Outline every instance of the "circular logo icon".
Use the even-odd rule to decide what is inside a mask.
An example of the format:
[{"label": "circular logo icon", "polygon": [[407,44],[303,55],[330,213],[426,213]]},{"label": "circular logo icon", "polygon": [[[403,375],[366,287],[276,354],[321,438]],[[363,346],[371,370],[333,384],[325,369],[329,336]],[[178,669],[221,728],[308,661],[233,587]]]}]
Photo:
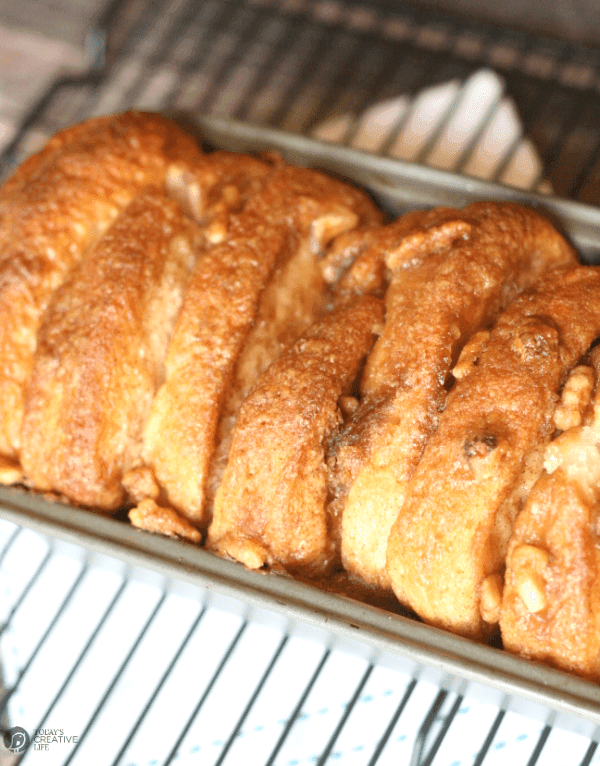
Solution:
[{"label": "circular logo icon", "polygon": [[6,748],[14,753],[24,753],[30,744],[30,739],[26,730],[17,726],[18,727],[13,727],[4,732],[3,740]]}]

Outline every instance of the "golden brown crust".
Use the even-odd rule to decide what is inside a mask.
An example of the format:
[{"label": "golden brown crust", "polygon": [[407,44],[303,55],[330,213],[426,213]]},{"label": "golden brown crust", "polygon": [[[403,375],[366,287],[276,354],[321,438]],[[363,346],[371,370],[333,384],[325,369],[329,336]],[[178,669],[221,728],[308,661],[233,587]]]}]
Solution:
[{"label": "golden brown crust", "polygon": [[3,215],[13,196],[27,185],[56,159],[64,147],[78,140],[80,136],[96,129],[103,127],[113,119],[111,116],[100,116],[69,127],[50,137],[41,149],[23,161],[16,169],[2,184],[0,188],[0,210]]},{"label": "golden brown crust", "polygon": [[600,332],[600,271],[594,268],[574,267],[553,271],[533,290],[515,299],[497,321],[472,373],[458,380],[449,394],[436,432],[431,436],[409,487],[406,500],[393,527],[388,544],[388,569],[397,597],[429,622],[469,636],[481,636],[487,629],[480,613],[480,588],[486,577],[502,570],[508,540],[519,505],[511,497],[527,471],[536,474],[527,461],[551,436],[557,395],[564,378]]},{"label": "golden brown crust", "polygon": [[383,286],[383,261],[377,265],[354,263],[331,297],[323,272],[322,257],[330,240],[357,220],[362,223],[380,221],[382,216],[366,199],[351,188],[346,189],[314,172],[280,165],[272,181],[273,188],[298,206],[295,212],[291,206],[286,213],[294,222],[295,232],[286,245],[287,252],[278,260],[267,286],[261,296],[253,324],[236,364],[234,378],[220,417],[215,450],[211,459],[206,489],[207,505],[211,505],[225,469],[231,443],[231,436],[239,408],[254,384],[280,352],[296,340],[312,323],[323,310],[330,299],[340,301],[350,294],[372,293]]},{"label": "golden brown crust", "polygon": [[[191,138],[160,116],[133,112],[89,120],[56,135],[0,187],[0,485],[22,482],[54,497],[105,512],[132,501],[130,520],[136,527],[200,544],[214,507],[208,547],[251,568],[284,569],[327,588],[388,604],[393,592],[426,621],[477,638],[500,620],[506,648],[600,681],[600,385],[600,349],[581,359],[600,327],[600,271],[575,266],[575,252],[548,222],[530,210],[511,204],[478,203],[461,210],[412,211],[388,227],[364,193],[315,171],[290,167],[274,156],[260,160],[226,152],[203,154]],[[540,286],[513,300],[541,277]],[[348,572],[330,573],[342,560]],[[570,266],[544,277],[551,267]]]},{"label": "golden brown crust", "polygon": [[600,392],[598,385],[600,358],[597,347],[592,356],[594,366],[577,368],[578,374],[571,377],[567,392],[588,387],[589,377],[595,378],[596,391],[593,413],[583,400],[577,409],[581,417],[580,423],[562,433],[548,445],[545,463],[546,470],[535,485],[517,519],[507,552],[505,580],[500,619],[504,647],[511,651],[549,663],[596,680],[600,678],[600,550],[598,510],[600,506]]},{"label": "golden brown crust", "polygon": [[8,486],[24,482],[24,475],[22,467],[16,461],[0,456],[0,484],[6,485]]},{"label": "golden brown crust", "polygon": [[310,245],[309,237],[303,236],[295,245],[294,250],[283,263],[276,265],[269,281],[261,296],[253,323],[235,365],[234,375],[220,414],[214,450],[209,467],[206,489],[206,503],[209,508],[222,478],[231,445],[231,436],[240,406],[250,391],[254,383],[281,351],[301,334],[325,307],[327,295],[318,260]]},{"label": "golden brown crust", "polygon": [[56,491],[77,504],[110,511],[120,507],[125,496],[121,482],[124,473],[139,459],[142,429],[153,397],[164,376],[163,360],[188,276],[193,265],[200,237],[200,229],[185,216],[178,204],[168,199],[163,190],[150,187],[137,196],[53,296],[40,327],[30,383],[26,391],[21,460],[29,482],[38,489]]},{"label": "golden brown crust", "polygon": [[63,281],[67,273],[145,185],[163,183],[169,164],[195,161],[200,154],[195,142],[173,123],[156,115],[130,112],[119,116],[93,120],[56,136],[38,156],[31,159],[8,181],[3,191],[0,236],[0,351],[3,361],[0,373],[0,454],[13,458],[18,456],[23,408],[23,389],[30,375],[38,325],[52,293]]},{"label": "golden brown crust", "polygon": [[209,531],[209,545],[222,554],[238,559],[251,568],[277,564],[306,576],[320,576],[332,568],[337,556],[325,509],[328,485],[325,455],[326,444],[342,421],[337,403],[357,374],[361,360],[368,352],[383,315],[380,300],[367,296],[346,303],[321,318],[289,349],[282,354],[259,380],[253,391],[243,404],[235,428],[229,462],[216,496],[213,521]]},{"label": "golden brown crust", "polygon": [[460,348],[479,327],[489,322],[508,300],[550,266],[576,262],[574,251],[548,222],[530,210],[511,204],[476,203],[460,211],[441,208],[425,213],[414,212],[369,236],[367,248],[358,257],[368,259],[369,254],[382,252],[392,276],[386,295],[386,325],[366,364],[361,384],[363,401],[330,453],[333,493],[332,514],[341,519],[343,561],[347,570],[382,588],[391,587],[385,568],[387,537],[406,493],[406,488],[430,434],[434,429],[445,396],[450,367]]},{"label": "golden brown crust", "polygon": [[[164,358],[190,273],[199,251],[225,228],[230,208],[240,206],[241,188],[248,194],[257,177],[267,172],[264,162],[220,152],[201,156],[192,164],[175,163],[166,170],[166,186],[182,203],[169,199],[165,185],[143,189],[73,270],[51,300],[40,328],[32,378],[26,392],[22,458],[29,483],[38,489],[56,491],[73,502],[105,511],[115,510],[124,502],[125,492],[140,493],[143,484],[126,473],[140,462],[142,430],[154,395],[164,379]],[[183,205],[201,224],[196,224],[183,212]],[[153,480],[144,484],[146,491],[153,485]]]},{"label": "golden brown crust", "polygon": [[593,498],[588,495],[560,469],[550,475],[544,474],[535,486],[519,518],[507,553],[505,582],[500,622],[504,646],[509,650],[598,680],[600,676],[600,583],[597,576],[600,560],[597,528],[599,495],[597,489]]},{"label": "golden brown crust", "polygon": [[170,504],[196,522],[204,520],[204,485],[213,447],[219,414],[232,377],[235,364],[253,320],[260,295],[283,243],[281,233],[247,218],[231,223],[230,236],[226,242],[207,251],[200,260],[189,285],[165,362],[166,380],[154,400],[144,433],[143,460],[154,472]]},{"label": "golden brown crust", "polygon": [[167,193],[180,204],[185,213],[203,226],[204,234],[208,244],[215,244],[220,242],[226,237],[230,215],[242,208],[248,198],[260,190],[264,179],[271,171],[270,165],[249,155],[239,155],[231,152],[216,151],[209,154],[203,155],[194,163],[174,163],[169,168],[166,180]]},{"label": "golden brown crust", "polygon": [[129,519],[133,525],[146,531],[190,541],[195,544],[200,544],[202,537],[201,533],[189,522],[170,508],[160,506],[152,498],[145,498],[135,507],[129,511]]},{"label": "golden brown crust", "polygon": [[[310,300],[306,311],[296,288],[279,290],[276,279],[303,247],[310,263],[314,263],[329,239],[362,221],[380,217],[366,197],[354,189],[314,171],[277,163],[260,191],[250,197],[241,212],[231,219],[227,237],[202,257],[191,280],[166,361],[167,380],[155,399],[145,433],[144,460],[153,469],[171,504],[196,523],[205,524],[210,518],[206,495],[220,414],[229,415],[228,398],[240,402],[254,381],[289,340],[295,338],[312,319],[321,302],[322,280],[315,290],[310,281],[303,289]],[[245,346],[251,349],[244,357],[249,364],[237,365]],[[231,418],[220,438],[224,441],[232,425]],[[275,285],[272,301],[267,287]],[[263,295],[267,310],[261,312]],[[219,473],[222,462],[212,469]]]}]

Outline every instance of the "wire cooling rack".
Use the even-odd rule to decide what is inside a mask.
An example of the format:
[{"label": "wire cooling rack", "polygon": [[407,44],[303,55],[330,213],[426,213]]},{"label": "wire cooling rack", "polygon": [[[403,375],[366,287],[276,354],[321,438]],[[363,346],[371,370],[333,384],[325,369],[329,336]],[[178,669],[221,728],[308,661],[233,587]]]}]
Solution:
[{"label": "wire cooling rack", "polygon": [[147,765],[181,763],[299,766],[303,764],[411,764],[470,764],[585,765],[600,762],[592,725],[582,722],[578,732],[557,727],[554,715],[540,706],[506,712],[510,701],[481,685],[454,682],[407,662],[405,669],[391,669],[382,657],[375,663],[365,648],[263,610],[249,609],[243,603],[168,579],[3,521],[0,525],[0,592],[2,596],[0,651],[4,659],[5,688],[0,714],[29,733],[31,743],[25,756],[13,755],[5,763]]},{"label": "wire cooling rack", "polygon": [[[551,766],[600,763],[595,729],[583,721],[567,727],[544,706],[525,707],[483,686],[463,683],[410,663],[399,669],[359,645],[187,584],[177,582],[6,522],[0,522],[0,654],[4,660],[0,721],[5,730],[20,725],[32,741],[25,755],[0,747],[0,763],[153,765],[170,763],[302,765],[311,764],[445,766],[512,764]],[[401,3],[208,0],[200,5],[190,0],[120,0],[112,4],[88,36],[91,64],[87,72],[60,76],[27,111],[20,125],[2,143],[2,174],[6,173],[57,130],[94,114],[138,108],[232,117],[356,146],[384,156],[406,157],[406,131],[418,121],[424,93],[439,99],[437,127],[408,159],[440,165],[440,149],[478,77],[489,76],[496,86],[452,165],[463,173],[516,184],[515,168],[525,155],[530,166],[517,185],[597,204],[600,166],[600,53],[581,46],[474,23],[446,14],[423,14]],[[494,165],[476,163],[498,119],[509,109],[511,133]],[[382,141],[365,146],[366,124],[392,114]]]}]

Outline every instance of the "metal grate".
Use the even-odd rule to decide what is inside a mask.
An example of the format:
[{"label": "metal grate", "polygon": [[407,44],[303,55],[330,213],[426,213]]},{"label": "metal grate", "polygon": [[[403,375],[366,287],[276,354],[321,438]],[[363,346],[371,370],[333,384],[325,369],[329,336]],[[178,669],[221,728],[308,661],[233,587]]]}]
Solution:
[{"label": "metal grate", "polygon": [[[579,732],[561,728],[546,710],[515,712],[511,700],[496,700],[491,691],[433,676],[425,668],[389,669],[383,659],[363,656],[360,647],[340,646],[330,635],[313,635],[306,626],[288,625],[275,615],[248,613],[242,605],[0,522],[0,587],[5,586],[0,611],[0,654],[4,659],[4,692],[0,702],[0,725],[21,725],[29,731],[54,728],[79,741],[54,744],[46,751],[5,758],[0,763],[137,764],[201,763],[288,766],[315,764],[454,766],[507,763],[556,766],[556,752],[568,752],[568,765],[600,763],[595,732],[582,722]],[[459,84],[440,116],[439,128],[413,159],[430,163],[443,128],[457,115],[472,77],[484,67],[499,73],[505,86],[500,96],[513,100],[524,128],[507,145],[490,178],[503,182],[526,137],[533,142],[542,163],[530,186],[536,190],[545,178],[559,195],[597,204],[600,197],[600,53],[560,41],[542,39],[441,14],[422,14],[400,3],[207,0],[117,0],[89,36],[94,61],[87,74],[61,78],[34,104],[17,133],[3,146],[2,175],[6,173],[57,130],[92,115],[132,108],[216,114],[302,133],[318,133],[326,125],[339,125],[343,143],[355,145],[364,114],[373,106],[407,95],[407,106],[377,151],[392,156],[424,90],[453,80]],[[468,144],[460,150],[454,167],[468,173],[479,144],[501,107],[500,98],[484,110]],[[346,682],[332,694],[332,678]]]},{"label": "metal grate", "polygon": [[[421,667],[394,671],[327,636],[268,613],[248,612],[244,605],[163,578],[0,521],[0,586],[3,596],[0,647],[5,660],[6,686],[0,705],[2,714],[26,729],[33,739],[28,752],[5,763],[146,765],[180,763],[298,766],[302,764],[406,764],[424,766],[459,763],[490,764],[556,765],[556,751],[569,753],[565,763],[587,765],[597,761],[597,745],[583,725],[580,734],[549,726],[547,715],[536,722],[504,707],[474,684],[444,688]],[[64,740],[50,742],[47,750],[35,750],[53,732]]]},{"label": "metal grate", "polygon": [[[322,122],[345,114],[350,120],[346,141],[351,142],[358,118],[373,104],[452,80],[463,83],[482,66],[499,72],[523,122],[523,134],[532,140],[540,156],[545,175],[558,195],[595,204],[600,198],[600,52],[570,43],[539,38],[489,25],[476,24],[444,14],[423,14],[400,3],[380,4],[371,0],[304,2],[300,0],[209,0],[200,4],[187,0],[116,0],[89,36],[94,62],[86,76],[68,76],[56,82],[32,108],[20,130],[5,144],[2,164],[6,172],[56,130],[88,116],[132,107],[216,114],[299,132],[309,132]],[[523,140],[518,135],[497,167],[495,178],[500,181]],[[482,116],[481,133],[494,117],[496,104]],[[462,100],[459,92],[444,115],[447,120]],[[460,159],[459,167],[467,167],[472,145]],[[388,153],[395,143],[392,134],[381,151]],[[396,127],[399,133],[408,118],[406,114]]]}]

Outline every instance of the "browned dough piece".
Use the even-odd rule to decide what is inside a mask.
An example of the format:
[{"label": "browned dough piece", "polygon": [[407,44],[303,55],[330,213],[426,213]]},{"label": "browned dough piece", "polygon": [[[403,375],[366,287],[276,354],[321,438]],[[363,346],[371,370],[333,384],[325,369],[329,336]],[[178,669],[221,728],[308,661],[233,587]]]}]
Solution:
[{"label": "browned dough piece", "polygon": [[[396,596],[427,622],[471,637],[480,637],[489,630],[489,610],[482,608],[482,586],[493,584],[491,577],[503,571],[507,546],[515,518],[523,504],[523,485],[530,486],[541,471],[538,459],[530,459],[542,451],[554,429],[553,415],[561,386],[569,370],[577,363],[600,331],[600,269],[573,267],[551,271],[534,289],[516,298],[499,318],[472,371],[457,381],[449,394],[436,431],[431,436],[406,494],[406,500],[390,533],[388,549],[388,569]],[[484,602],[492,600],[484,590]]]},{"label": "browned dough piece", "polygon": [[214,516],[209,531],[208,545],[224,555],[240,560],[251,569],[277,565],[306,576],[320,576],[329,571],[338,557],[326,512],[328,474],[325,459],[326,444],[342,421],[338,402],[357,374],[361,360],[369,351],[383,318],[381,301],[365,295],[345,303],[322,317],[289,349],[272,364],[243,403],[234,432],[228,465],[215,499]]},{"label": "browned dough piece", "polygon": [[[346,425],[328,456],[332,474],[332,514],[341,526],[343,566],[376,587],[388,589],[392,586],[385,568],[387,539],[429,435],[435,428],[445,398],[450,368],[461,347],[476,330],[492,320],[513,295],[534,282],[547,268],[576,262],[574,250],[546,219],[527,209],[513,204],[477,203],[460,210],[441,208],[425,213],[416,211],[377,231],[368,233],[362,252],[356,237],[344,243],[350,254],[368,263],[371,254],[384,256],[391,275],[386,297],[386,326],[367,361],[361,383],[362,403]],[[344,261],[345,251],[339,249],[329,261],[334,275]]]},{"label": "browned dough piece", "polygon": [[195,164],[184,163],[174,164],[170,166],[166,181],[168,195],[179,203],[188,216],[203,225],[203,235],[209,244],[220,243],[227,235],[230,214],[241,209],[247,200],[261,188],[265,177],[271,172],[271,165],[249,155],[240,155],[232,152],[217,151],[201,156]]},{"label": "browned dough piece", "polygon": [[[322,307],[325,286],[317,264],[323,249],[332,238],[364,221],[373,222],[381,217],[363,193],[315,171],[297,168],[277,162],[261,190],[252,196],[239,214],[231,219],[226,239],[203,255],[193,275],[166,359],[167,377],[154,402],[145,432],[143,456],[145,465],[153,471],[166,501],[199,526],[210,520],[210,500],[218,484],[227,457],[229,438],[238,405],[258,376],[284,347],[302,332]],[[222,447],[211,464],[213,453],[219,441]]]},{"label": "browned dough piece", "polygon": [[146,497],[134,508],[129,511],[129,519],[133,525],[146,531],[190,541],[196,545],[200,544],[202,537],[201,533],[188,521],[172,509],[160,506],[152,499]]},{"label": "browned dough piece", "polygon": [[189,274],[201,241],[201,229],[188,218],[177,203],[167,198],[163,190],[149,187],[137,196],[53,296],[40,327],[30,383],[26,390],[21,461],[28,483],[39,490],[53,490],[75,503],[106,511],[117,509],[124,500],[122,477],[140,458],[142,430],[154,395],[164,378],[164,357]]},{"label": "browned dough piece", "polygon": [[[533,488],[523,509],[518,516],[508,548],[500,621],[504,648],[523,656],[546,662],[595,680],[600,680],[600,517],[600,392],[598,388],[598,373],[600,357],[597,351],[592,356],[596,373],[596,391],[592,415],[585,412],[585,398],[576,409],[582,416],[581,422],[562,433],[548,445],[544,462],[546,470]],[[570,387],[569,400],[589,389],[589,376],[583,375],[584,369],[594,377],[590,367],[578,369],[576,385]]]},{"label": "browned dough piece", "polygon": [[[167,169],[166,186],[182,203],[169,199],[165,186],[144,188],[72,272],[51,299],[40,328],[31,381],[26,390],[23,431],[22,462],[28,484],[40,490],[57,492],[72,502],[105,511],[116,510],[125,500],[125,490],[135,494],[141,483],[127,473],[140,462],[142,431],[155,393],[164,380],[164,358],[192,267],[206,243],[225,235],[230,208],[239,206],[244,195],[252,193],[254,182],[269,171],[266,164],[256,160],[222,152],[200,156],[193,165],[172,165]],[[194,223],[183,211],[182,204],[201,224]]]},{"label": "browned dough piece", "polygon": [[154,399],[144,433],[143,464],[152,474],[158,490],[165,496],[163,502],[173,506],[196,524],[205,521],[205,485],[215,441],[218,418],[231,381],[235,364],[253,320],[261,291],[284,244],[282,233],[246,215],[232,220],[227,240],[205,253],[192,276],[165,361],[166,379]]},{"label": "browned dough piece", "polygon": [[[255,319],[236,364],[234,379],[226,402],[220,415],[215,450],[211,459],[206,489],[206,503],[211,506],[227,463],[233,429],[239,408],[254,383],[283,349],[297,339],[322,311],[330,298],[334,301],[343,300],[349,294],[370,293],[382,287],[384,263],[380,257],[376,265],[372,256],[368,263],[357,259],[339,282],[330,296],[321,261],[323,247],[339,229],[349,225],[347,212],[331,210],[330,214],[322,216],[315,225],[313,218],[316,212],[304,195],[305,190],[297,184],[304,183],[309,189],[312,178],[307,172],[283,166],[274,180],[274,188],[297,185],[297,198],[306,210],[300,209],[297,219],[298,232],[290,250],[276,266],[268,284],[261,296]],[[345,204],[358,211],[360,222],[379,222],[382,215],[359,195],[351,191]],[[330,191],[340,194],[341,188],[331,185]],[[328,189],[325,185],[320,194],[325,197]]]},{"label": "browned dough piece", "polygon": [[201,153],[195,141],[170,121],[157,115],[129,112],[120,116],[95,119],[65,131],[52,138],[41,152],[24,163],[0,190],[0,406],[0,455],[11,458],[19,458],[24,388],[30,376],[39,322],[52,294],[68,273],[145,185],[163,183],[171,163],[185,164],[196,161]]}]

